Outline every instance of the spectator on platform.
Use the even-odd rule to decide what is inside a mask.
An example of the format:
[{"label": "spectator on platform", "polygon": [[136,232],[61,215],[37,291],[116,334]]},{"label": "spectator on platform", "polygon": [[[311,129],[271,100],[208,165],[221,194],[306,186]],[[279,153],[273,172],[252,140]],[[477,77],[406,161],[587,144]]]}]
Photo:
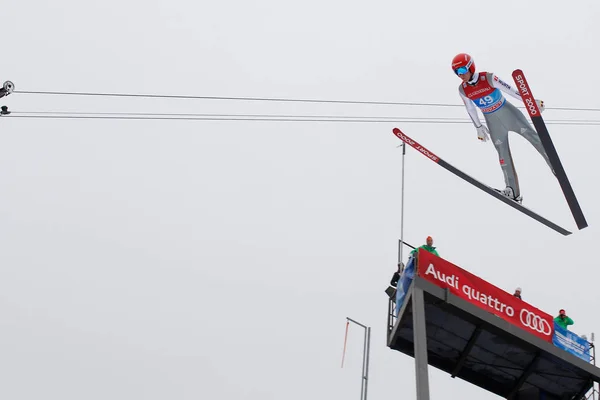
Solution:
[{"label": "spectator on platform", "polygon": [[400,274],[401,274],[404,267],[403,263],[398,263],[398,270],[395,272],[394,273],[392,278],[390,282],[390,286],[395,287],[396,287],[398,282],[400,278]]},{"label": "spectator on platform", "polygon": [[565,311],[566,310],[562,309],[559,312],[559,314],[554,320],[558,325],[565,329],[568,329],[568,326],[574,324],[574,322],[571,318],[567,316]]},{"label": "spectator on platform", "polygon": [[[435,247],[433,247],[433,240],[431,236],[426,237],[426,244],[419,247],[413,250],[409,254],[409,259],[415,255],[419,248],[423,248],[423,249],[428,251],[437,256],[440,256],[437,252]],[[397,271],[393,275],[393,276],[390,282],[390,286],[396,287],[399,280],[402,272],[405,266],[402,262],[399,262]]]},{"label": "spectator on platform", "polygon": [[521,288],[519,287],[517,287],[513,295],[513,296],[518,298],[518,299],[522,300],[521,293]]},{"label": "spectator on platform", "polygon": [[431,236],[426,237],[426,244],[419,247],[411,251],[410,256],[413,256],[421,248],[439,257],[439,255],[437,251],[436,252],[436,247],[433,246],[433,240]]},{"label": "spectator on platform", "polygon": [[[393,275],[389,285],[385,292],[391,297],[395,296],[395,294],[398,283],[402,277],[405,266],[402,262],[399,262],[397,271]],[[423,245],[411,251],[408,258],[408,263],[410,263],[412,259],[420,248],[422,248],[427,251],[439,257],[439,255],[436,249],[433,245],[433,240],[431,236],[426,237],[426,244]]]}]

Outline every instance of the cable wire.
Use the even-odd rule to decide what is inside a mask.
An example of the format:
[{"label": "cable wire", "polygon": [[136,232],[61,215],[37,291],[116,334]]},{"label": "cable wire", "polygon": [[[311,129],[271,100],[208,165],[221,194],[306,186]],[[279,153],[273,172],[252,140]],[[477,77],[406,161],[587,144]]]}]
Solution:
[{"label": "cable wire", "polygon": [[224,114],[202,113],[160,113],[138,112],[101,112],[59,111],[12,111],[11,114],[36,115],[102,115],[145,116],[166,116],[189,117],[237,117],[276,118],[333,118],[356,119],[364,119],[368,118],[375,119],[401,119],[405,118],[412,119],[418,119],[422,118],[434,120],[466,120],[465,118],[447,117],[413,117],[391,116],[355,116],[333,115],[305,115],[283,114]]},{"label": "cable wire", "polygon": [[343,100],[307,99],[281,98],[245,97],[206,96],[188,95],[177,95],[145,94],[115,93],[89,92],[70,92],[48,91],[19,91],[15,90],[13,93],[27,94],[48,95],[83,96],[118,97],[155,98],[182,99],[219,100],[246,101],[281,102],[321,103],[346,104],[381,105],[389,105],[428,106],[451,107],[462,106],[459,104],[431,103],[403,102],[369,101]]},{"label": "cable wire", "polygon": [[[16,90],[12,93],[43,95],[78,96],[120,97],[148,98],[181,99],[220,100],[245,101],[278,102],[320,103],[341,104],[383,105],[410,106],[441,107],[464,107],[464,104],[440,103],[404,102],[374,101],[340,100],[312,99],[279,98],[257,97],[237,97],[215,96],[179,95],[149,94],[118,93],[98,92],[72,92],[50,91],[21,91]],[[546,107],[547,110],[576,111],[588,111],[599,112],[600,108],[557,107]]]},{"label": "cable wire", "polygon": [[467,123],[471,121],[456,121],[405,119],[399,119],[395,120],[389,119],[357,119],[335,118],[266,118],[258,117],[252,118],[232,116],[228,117],[224,116],[220,117],[164,117],[142,116],[134,116],[124,115],[120,116],[100,115],[10,115],[9,118],[36,119],[90,119],[113,120],[160,120],[183,121],[246,121],[301,122],[346,122],[353,123],[357,122],[376,123],[405,122],[436,123]]},{"label": "cable wire", "polygon": [[[91,112],[69,111],[13,111],[12,114],[25,115],[67,115],[132,116],[175,117],[196,117],[229,118],[288,118],[317,119],[346,119],[350,120],[357,119],[382,120],[391,119],[395,121],[415,120],[438,121],[452,121],[471,122],[469,118],[453,117],[415,117],[393,116],[372,116],[374,115],[360,116],[328,115],[305,115],[283,114],[225,114],[203,113],[160,113],[138,112]],[[562,120],[547,120],[546,123],[558,123],[593,124],[600,123],[598,119],[564,119]]]},{"label": "cable wire", "polygon": [[[36,119],[70,119],[131,120],[152,120],[201,121],[240,121],[279,122],[323,122],[364,123],[410,123],[433,124],[472,124],[471,119],[461,118],[411,117],[353,117],[331,116],[296,116],[249,114],[163,114],[139,113],[123,113],[115,115],[110,113],[80,113],[76,114],[64,112],[59,115],[50,114],[34,115],[19,115],[27,112],[13,112],[5,117],[11,118]],[[548,120],[546,124],[580,126],[600,126],[600,120]]]}]

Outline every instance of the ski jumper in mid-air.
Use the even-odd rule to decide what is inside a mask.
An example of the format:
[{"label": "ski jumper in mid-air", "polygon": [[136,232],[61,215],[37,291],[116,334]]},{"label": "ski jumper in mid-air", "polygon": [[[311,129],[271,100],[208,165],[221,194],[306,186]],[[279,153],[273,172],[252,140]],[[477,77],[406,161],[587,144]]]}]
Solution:
[{"label": "ski jumper in mid-air", "polygon": [[[542,156],[553,172],[553,168],[537,133],[529,123],[523,114],[503,96],[502,92],[522,100],[519,91],[502,80],[492,72],[476,72],[473,58],[469,54],[461,53],[454,57],[452,61],[452,69],[462,80],[459,89],[459,93],[477,130],[478,140],[487,141],[490,137],[498,153],[500,163],[504,177],[506,189],[497,191],[521,204],[522,198],[517,175],[509,146],[508,135],[509,131],[516,132],[529,141]],[[487,127],[481,123],[475,106],[479,107],[487,123]],[[542,101],[536,100],[541,112],[545,109]]]}]

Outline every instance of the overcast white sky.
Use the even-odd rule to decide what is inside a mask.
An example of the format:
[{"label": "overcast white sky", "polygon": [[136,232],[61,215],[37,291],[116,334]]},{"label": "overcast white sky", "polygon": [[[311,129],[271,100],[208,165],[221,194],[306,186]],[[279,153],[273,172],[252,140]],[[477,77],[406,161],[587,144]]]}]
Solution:
[{"label": "overcast white sky", "polygon": [[[504,185],[493,144],[478,142],[473,126],[381,123],[216,122],[41,120],[0,119],[0,397],[13,400],[313,399],[359,398],[363,331],[351,326],[345,368],[340,368],[346,315],[373,327],[369,399],[414,398],[414,360],[385,347],[387,300],[383,292],[395,268],[400,227],[401,152],[391,131],[395,125],[454,165],[498,188]],[[600,6],[597,1],[546,1],[483,3],[310,0],[134,1],[23,0],[2,2],[2,57],[0,81],[11,79],[19,90],[83,91],[460,103],[450,61],[457,52],[471,52],[478,66],[510,81],[513,69],[523,68],[535,94],[550,107],[599,107],[597,74]],[[481,192],[408,148],[406,164],[405,240],[418,245],[432,234],[441,256],[508,291],[521,285],[524,299],[554,315],[563,306],[575,321],[572,331],[588,334],[600,326],[597,310],[598,264],[593,255],[600,235],[597,154],[600,143],[599,127],[548,126],[590,227],[578,232],[557,182],[538,153],[519,135],[510,138],[526,205],[576,233],[566,238]],[[260,113],[467,117],[465,109],[386,106],[277,104],[175,100],[51,97],[15,94],[0,101],[16,111],[102,111]],[[462,399],[498,398],[430,368],[432,399],[459,392]],[[598,113],[546,111],[545,119],[599,119]]]}]

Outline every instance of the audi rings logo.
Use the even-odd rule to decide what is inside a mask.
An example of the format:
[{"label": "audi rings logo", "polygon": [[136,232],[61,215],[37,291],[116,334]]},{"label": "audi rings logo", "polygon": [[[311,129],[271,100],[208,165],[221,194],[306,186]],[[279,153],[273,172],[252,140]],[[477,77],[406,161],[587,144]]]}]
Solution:
[{"label": "audi rings logo", "polygon": [[526,309],[522,309],[520,313],[520,319],[521,323],[525,326],[544,335],[548,336],[552,333],[552,329],[550,325],[546,320],[530,311]]}]

